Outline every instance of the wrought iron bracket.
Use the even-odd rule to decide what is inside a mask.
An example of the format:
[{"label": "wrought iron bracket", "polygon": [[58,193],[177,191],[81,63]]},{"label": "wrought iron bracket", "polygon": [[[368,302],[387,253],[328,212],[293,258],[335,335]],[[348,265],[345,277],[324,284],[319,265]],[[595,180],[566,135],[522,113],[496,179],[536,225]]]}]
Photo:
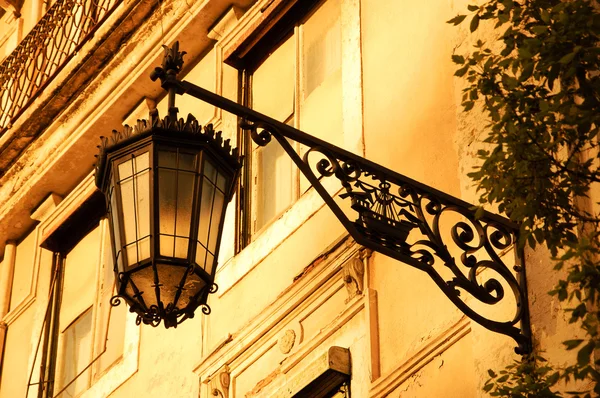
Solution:
[{"label": "wrought iron bracket", "polygon": [[[177,80],[176,76],[184,63],[177,43],[171,48],[165,48],[165,62],[153,73],[152,80],[160,79],[163,87],[169,91],[169,114],[173,108],[175,94],[187,94],[238,116],[241,128],[249,133],[256,144],[262,146],[269,144],[274,138],[289,156],[357,243],[426,272],[448,298],[467,316],[489,330],[512,337],[517,342],[516,353],[523,355],[531,352],[532,346],[523,251],[518,245],[519,226],[504,217],[485,211],[477,214],[472,205],[322,140],[184,80]],[[502,304],[502,312],[511,311],[511,315],[503,320],[496,319],[498,307],[489,306]],[[302,157],[288,140],[302,144],[308,148]],[[339,183],[339,189],[332,191],[324,186],[325,181],[334,179]]]}]

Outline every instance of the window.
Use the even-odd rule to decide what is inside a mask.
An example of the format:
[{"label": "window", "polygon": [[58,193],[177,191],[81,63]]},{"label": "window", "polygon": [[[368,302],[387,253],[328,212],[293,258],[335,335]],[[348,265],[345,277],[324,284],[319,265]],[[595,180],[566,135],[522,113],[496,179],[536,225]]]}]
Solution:
[{"label": "window", "polygon": [[[108,227],[106,220],[102,220],[92,231],[87,234],[63,258],[63,277],[58,322],[57,380],[54,393],[64,389],[60,397],[76,397],[86,390],[114,363],[121,357],[123,351],[126,313],[126,306],[110,307],[110,297],[116,294],[112,266],[112,257],[106,248],[109,244]],[[102,279],[99,287],[98,277]]]},{"label": "window", "polygon": [[298,393],[294,394],[293,398],[350,398],[350,383],[347,381],[331,384],[327,381],[320,381],[322,382],[312,384]]},{"label": "window", "polygon": [[[52,293],[45,321],[41,359],[44,371],[40,374],[39,384],[44,386],[41,396],[67,398],[79,396],[86,391],[123,357],[125,342],[125,323],[127,316],[126,305],[110,307],[110,299],[116,292],[107,219],[98,220],[104,209],[104,198],[94,194],[82,205],[44,242],[43,246],[55,252],[54,259],[54,269],[55,281],[52,286]],[[33,379],[31,385],[38,385]]]},{"label": "window", "polygon": [[350,398],[350,389],[351,367],[350,351],[348,349],[336,346],[331,346],[328,351],[316,359],[311,363],[299,374],[285,386],[285,391],[292,392],[294,398]]},{"label": "window", "polygon": [[345,382],[340,385],[336,387],[331,391],[327,397],[328,398],[350,398],[350,386],[348,382]]},{"label": "window", "polygon": [[[298,2],[262,40],[245,58],[244,102],[257,111],[340,146],[343,140],[342,127],[341,45],[340,0],[328,0],[307,11],[306,2]],[[245,194],[242,231],[245,236],[242,240],[246,245],[280,215],[309,188],[309,184],[279,145],[274,140],[265,147],[259,147],[252,142],[247,142],[244,149],[248,160],[243,181]],[[306,149],[293,142],[297,151],[302,155]],[[290,21],[294,16],[298,20]]]},{"label": "window", "polygon": [[61,369],[59,373],[62,376],[58,383],[58,387],[66,386],[62,396],[74,397],[79,395],[89,387],[90,383],[90,370],[86,369],[92,358],[93,335],[92,330],[92,310],[90,308],[76,319],[72,324],[67,327],[63,333],[63,339],[62,360],[60,361]]}]

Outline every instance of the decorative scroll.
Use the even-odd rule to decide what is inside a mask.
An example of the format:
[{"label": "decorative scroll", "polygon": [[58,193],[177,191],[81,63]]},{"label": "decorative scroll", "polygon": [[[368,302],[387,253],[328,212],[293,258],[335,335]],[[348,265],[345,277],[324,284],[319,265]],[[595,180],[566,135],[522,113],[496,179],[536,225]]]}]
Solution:
[{"label": "decorative scroll", "polygon": [[211,395],[216,397],[225,398],[229,398],[229,392],[231,381],[231,377],[229,367],[226,365],[224,365],[217,374],[215,374],[211,380]]},{"label": "decorative scroll", "polygon": [[[128,297],[119,295],[111,296],[110,303],[111,307],[120,305],[123,298],[128,303],[130,312],[138,312],[136,319],[136,325],[144,324],[156,327],[160,325],[161,321],[164,321],[172,326],[180,324],[187,319],[193,318],[194,314],[178,308],[174,307],[170,304],[163,311],[156,305],[147,306],[144,302],[142,297],[144,292],[139,291],[136,286],[132,284],[135,293],[133,297],[139,301],[128,300]],[[211,309],[209,305],[205,303],[199,305],[201,312],[205,315],[210,315]],[[218,290],[218,286],[214,282],[209,288],[208,293],[213,294]],[[118,277],[123,279],[123,273]],[[143,316],[138,313],[143,311]]]},{"label": "decorative scroll", "polygon": [[85,42],[91,37],[91,33],[104,21],[121,0],[58,0],[54,4],[15,49],[0,65],[0,134],[10,127],[14,121],[21,113],[58,73]]},{"label": "decorative scroll", "polygon": [[348,302],[355,297],[362,294],[364,290],[364,273],[365,271],[363,261],[359,258],[355,257],[347,261],[342,267],[342,271],[344,283],[346,287],[348,295],[346,302]]},{"label": "decorative scroll", "polygon": [[[465,314],[486,328],[512,337],[519,344],[515,352],[523,354],[531,351],[524,273],[516,247],[518,226],[506,219],[487,212],[480,218],[475,218],[475,212],[469,204],[330,145],[301,136],[298,141],[310,148],[301,159],[289,142],[286,126],[275,125],[269,121],[245,121],[241,125],[250,131],[251,136],[258,145],[265,145],[272,135],[290,156],[357,242],[370,249],[382,253],[427,272],[448,298]],[[491,319],[480,311],[481,304],[493,305],[510,301],[514,302],[514,314],[510,319],[503,321]],[[324,187],[324,181],[331,178],[337,179],[343,191],[338,197],[349,202],[352,214],[345,213]],[[509,254],[515,255],[512,267],[505,262]]]},{"label": "decorative scroll", "polygon": [[[516,351],[523,354],[531,350],[528,332],[523,333],[523,322],[528,323],[526,295],[519,258],[515,263],[507,253],[516,254],[518,227],[507,220],[487,214],[478,219],[468,204],[406,178],[397,178],[396,173],[373,168],[366,162],[360,162],[319,146],[314,146],[303,156],[304,171],[311,173],[313,182],[320,185],[324,179],[332,177],[339,179],[344,192],[338,197],[350,201],[354,217],[346,215],[341,220],[356,240],[365,246],[395,258],[428,273],[445,294],[464,313],[488,329],[511,336],[519,345]],[[508,299],[507,293],[511,295],[515,305],[513,318],[505,321],[493,320],[479,312],[480,304],[494,305]],[[515,265],[511,267],[505,262],[507,257]]]}]

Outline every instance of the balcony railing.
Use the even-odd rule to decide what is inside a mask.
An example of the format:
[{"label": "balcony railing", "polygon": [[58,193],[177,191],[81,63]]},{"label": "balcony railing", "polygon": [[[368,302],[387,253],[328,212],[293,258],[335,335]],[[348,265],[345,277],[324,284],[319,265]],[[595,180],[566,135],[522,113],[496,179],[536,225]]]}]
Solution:
[{"label": "balcony railing", "polygon": [[5,132],[48,84],[61,70],[71,58],[92,35],[96,28],[102,24],[121,0],[58,0],[14,50],[0,65],[0,136]]}]

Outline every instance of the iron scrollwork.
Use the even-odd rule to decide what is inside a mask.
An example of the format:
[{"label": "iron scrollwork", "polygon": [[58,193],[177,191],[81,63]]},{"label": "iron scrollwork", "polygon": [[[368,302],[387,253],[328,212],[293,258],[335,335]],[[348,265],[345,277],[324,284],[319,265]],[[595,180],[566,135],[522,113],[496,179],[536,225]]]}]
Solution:
[{"label": "iron scrollwork", "polygon": [[[417,183],[413,184],[406,178],[396,178],[396,173],[383,171],[372,167],[366,162],[362,163],[320,146],[314,146],[303,156],[304,170],[311,172],[320,185],[323,178],[336,177],[341,184],[343,192],[339,197],[350,201],[354,217],[346,215],[341,221],[357,241],[370,249],[381,252],[426,272],[457,307],[472,319],[489,329],[512,337],[518,344],[516,353],[523,354],[532,351],[529,336],[526,290],[524,283],[524,269],[521,265],[517,245],[518,227],[509,221],[487,213],[478,218],[468,204]],[[494,305],[508,299],[506,290],[511,292],[516,307],[512,318],[506,321],[493,320],[477,311],[472,299],[488,305]],[[511,252],[516,255],[512,269],[507,258]],[[314,155],[319,156],[317,161],[309,160]],[[439,269],[442,263],[445,270]]]},{"label": "iron scrollwork", "polygon": [[[504,217],[485,212],[477,218],[470,204],[418,182],[237,103],[186,81],[178,81],[167,84],[176,86],[177,94],[187,94],[240,117],[240,127],[247,132],[258,146],[265,146],[274,139],[278,142],[356,241],[368,249],[382,253],[426,272],[453,303],[466,315],[488,329],[511,337],[519,344],[515,351],[523,355],[532,351],[525,274],[522,249],[517,246],[519,226]],[[480,305],[493,305],[509,301],[508,290],[514,302],[514,315],[506,321],[495,320],[485,314]],[[338,197],[350,202],[350,211],[342,210],[335,198],[323,185],[324,181],[333,179],[340,183],[342,192]],[[290,141],[294,141],[307,147],[308,151],[301,157]],[[511,251],[514,255],[514,265],[506,259]]]},{"label": "iron scrollwork", "polygon": [[258,146],[265,146],[271,142],[272,132],[275,128],[272,125],[264,123],[250,121],[249,119],[245,118],[241,118],[239,125],[241,129],[249,131],[252,139]]},{"label": "iron scrollwork", "polygon": [[[524,269],[520,262],[522,257],[517,246],[518,226],[504,218],[486,212],[479,218],[469,204],[355,156],[346,155],[345,151],[319,142],[312,143],[304,136],[299,141],[310,148],[301,158],[287,139],[285,128],[270,121],[250,121],[246,119],[240,123],[242,128],[248,129],[253,140],[259,145],[266,145],[272,137],[276,139],[327,203],[357,242],[370,249],[382,253],[426,272],[450,300],[466,315],[488,329],[512,337],[518,345],[515,351],[520,354],[529,353],[531,348]],[[473,300],[485,305],[493,305],[513,300],[515,309],[512,317],[504,321],[495,320],[479,311]],[[342,211],[322,183],[329,178],[336,178],[342,187],[341,199],[350,200],[350,207],[354,214]],[[506,263],[510,253],[516,255],[512,267]],[[512,300],[505,294],[511,292]]]}]

